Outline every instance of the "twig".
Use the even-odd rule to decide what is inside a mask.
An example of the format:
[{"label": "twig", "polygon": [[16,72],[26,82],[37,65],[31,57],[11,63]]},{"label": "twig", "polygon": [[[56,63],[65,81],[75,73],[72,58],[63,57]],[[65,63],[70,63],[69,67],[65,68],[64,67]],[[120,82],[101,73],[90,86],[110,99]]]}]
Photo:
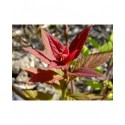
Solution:
[{"label": "twig", "polygon": [[74,88],[75,90],[74,86],[74,82],[72,81],[71,81],[71,93],[74,94]]},{"label": "twig", "polygon": [[64,32],[66,43],[67,48],[69,46],[68,41],[68,26],[66,25],[62,26],[64,27]]}]

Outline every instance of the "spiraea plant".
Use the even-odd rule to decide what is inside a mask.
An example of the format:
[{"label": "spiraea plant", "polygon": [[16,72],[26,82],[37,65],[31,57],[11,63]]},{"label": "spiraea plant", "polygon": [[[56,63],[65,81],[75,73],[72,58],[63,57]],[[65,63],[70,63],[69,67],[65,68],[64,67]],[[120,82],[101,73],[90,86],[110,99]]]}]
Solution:
[{"label": "spiraea plant", "polygon": [[[30,74],[31,77],[25,81],[28,84],[34,84],[37,82],[45,83],[53,85],[56,89],[60,90],[60,100],[101,100],[105,99],[105,92],[104,94],[102,90],[99,94],[95,94],[90,92],[77,93],[77,94],[72,91],[69,92],[68,87],[69,86],[73,87],[73,82],[76,78],[87,77],[94,77],[101,78],[105,80],[106,76],[95,70],[97,66],[98,66],[111,59],[112,55],[112,50],[105,52],[101,52],[89,54],[85,56],[84,55],[80,55],[81,51],[83,51],[84,46],[88,38],[90,32],[93,26],[91,25],[90,25],[86,27],[79,33],[77,35],[70,43],[70,45],[66,43],[64,46],[58,39],[57,39],[52,35],[46,31],[42,29],[41,28],[41,32],[42,42],[44,46],[44,50],[40,50],[35,48],[23,48],[23,50],[28,52],[32,54],[42,61],[43,62],[47,64],[47,67],[43,68],[29,68],[23,67],[22,69],[26,71]],[[28,91],[24,90],[22,94],[25,99],[30,100],[34,99],[37,100],[41,100],[44,95],[45,99],[51,99],[53,98],[48,98],[47,93],[43,95],[35,90]],[[27,96],[27,94],[31,94],[31,96]]]}]

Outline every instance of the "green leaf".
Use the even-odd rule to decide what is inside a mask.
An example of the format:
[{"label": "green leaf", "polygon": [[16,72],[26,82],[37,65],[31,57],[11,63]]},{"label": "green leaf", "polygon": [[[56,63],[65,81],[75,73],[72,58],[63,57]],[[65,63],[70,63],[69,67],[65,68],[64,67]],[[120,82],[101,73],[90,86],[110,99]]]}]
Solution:
[{"label": "green leaf", "polygon": [[113,87],[113,85],[111,81],[109,80],[105,80],[103,83],[107,85],[109,89],[112,89]]},{"label": "green leaf", "polygon": [[90,86],[95,90],[101,90],[102,88],[102,86],[99,82],[95,81],[88,81],[84,83],[89,86]]},{"label": "green leaf", "polygon": [[113,42],[113,33],[112,33],[109,38],[110,41]]},{"label": "green leaf", "polygon": [[97,100],[102,99],[102,96],[98,95],[92,93],[84,92],[85,93],[73,94],[69,96],[73,98],[73,99],[80,100]]},{"label": "green leaf", "polygon": [[100,45],[99,44],[96,40],[90,37],[89,37],[87,41],[93,45],[94,47],[98,49]]},{"label": "green leaf", "polygon": [[88,55],[92,53],[91,52],[88,48],[88,47],[84,45],[84,47],[82,49],[82,53],[85,57],[86,56]]},{"label": "green leaf", "polygon": [[28,98],[30,99],[28,100],[48,100],[52,99],[52,95],[48,93],[44,93],[34,90],[22,90],[22,93]]},{"label": "green leaf", "polygon": [[109,81],[108,84],[108,88],[111,89],[113,88],[113,85],[111,81]]},{"label": "green leaf", "polygon": [[113,92],[112,91],[108,92],[108,93],[106,97],[107,100],[113,100]]},{"label": "green leaf", "polygon": [[75,60],[74,60],[69,64],[74,65],[75,65],[77,61]]},{"label": "green leaf", "polygon": [[100,73],[103,74],[103,69],[102,68],[98,66],[98,67],[95,68],[95,72],[96,71]]},{"label": "green leaf", "polygon": [[105,45],[100,46],[99,49],[100,52],[104,52],[111,51],[113,48],[113,44],[110,40],[109,42],[104,44]]}]

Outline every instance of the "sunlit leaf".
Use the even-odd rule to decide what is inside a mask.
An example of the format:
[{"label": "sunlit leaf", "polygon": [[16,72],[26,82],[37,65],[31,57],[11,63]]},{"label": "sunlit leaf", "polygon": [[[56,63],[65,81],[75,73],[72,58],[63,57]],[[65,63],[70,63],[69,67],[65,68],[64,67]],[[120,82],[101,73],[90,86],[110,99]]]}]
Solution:
[{"label": "sunlit leaf", "polygon": [[113,32],[110,36],[109,40],[112,42],[113,42]]},{"label": "sunlit leaf", "polygon": [[103,74],[103,69],[102,68],[98,66],[98,67],[95,68],[95,72],[96,71],[100,73]]},{"label": "sunlit leaf", "polygon": [[89,37],[87,41],[93,45],[94,47],[98,49],[100,45],[99,44],[96,40],[90,37]]},{"label": "sunlit leaf", "polygon": [[99,82],[95,81],[86,81],[85,84],[92,87],[94,90],[101,90],[102,88],[102,86]]},{"label": "sunlit leaf", "polygon": [[107,85],[109,89],[112,89],[113,87],[113,85],[111,81],[109,80],[105,80],[103,83]]},{"label": "sunlit leaf", "polygon": [[108,88],[111,89],[113,88],[113,85],[111,81],[108,81]]},{"label": "sunlit leaf", "polygon": [[113,43],[110,41],[108,42],[103,45],[99,47],[99,51],[101,52],[105,52],[110,51],[113,49]]},{"label": "sunlit leaf", "polygon": [[113,33],[112,33],[109,38],[108,42],[99,47],[99,51],[101,52],[105,52],[113,50]]},{"label": "sunlit leaf", "polygon": [[112,91],[108,92],[108,93],[106,97],[107,100],[113,100],[113,92]]},{"label": "sunlit leaf", "polygon": [[28,98],[30,99],[28,100],[48,100],[52,99],[52,95],[48,93],[44,93],[34,90],[22,90],[22,93]]},{"label": "sunlit leaf", "polygon": [[91,54],[91,52],[88,48],[88,47],[84,45],[82,49],[82,53],[85,57],[86,56],[88,55]]},{"label": "sunlit leaf", "polygon": [[90,93],[86,92],[82,93],[76,94],[73,94],[69,96],[77,100],[97,100],[102,99],[102,96]]}]

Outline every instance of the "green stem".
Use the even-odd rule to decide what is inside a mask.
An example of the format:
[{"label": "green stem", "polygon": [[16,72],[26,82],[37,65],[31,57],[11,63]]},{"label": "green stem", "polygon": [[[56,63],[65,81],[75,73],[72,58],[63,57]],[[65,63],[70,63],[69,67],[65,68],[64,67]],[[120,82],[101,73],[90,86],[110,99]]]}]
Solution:
[{"label": "green stem", "polygon": [[71,81],[71,93],[74,94],[74,88],[75,90],[74,86],[74,82],[72,81]]},{"label": "green stem", "polygon": [[62,88],[62,95],[61,100],[66,100],[66,90],[67,86],[63,85],[65,86]]}]

